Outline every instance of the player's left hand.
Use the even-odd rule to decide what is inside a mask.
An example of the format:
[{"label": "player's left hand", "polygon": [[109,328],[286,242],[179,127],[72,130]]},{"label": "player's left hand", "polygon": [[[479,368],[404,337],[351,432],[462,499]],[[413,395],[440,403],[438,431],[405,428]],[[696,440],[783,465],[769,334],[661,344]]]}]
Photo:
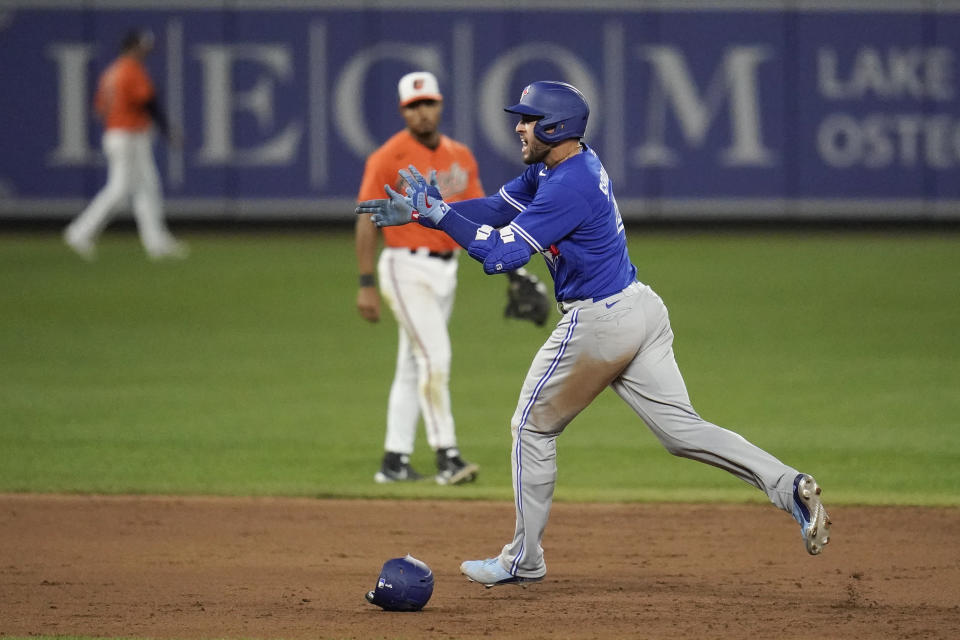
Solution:
[{"label": "player's left hand", "polygon": [[406,198],[385,184],[385,190],[389,198],[363,201],[358,204],[355,211],[358,215],[370,214],[370,220],[378,227],[405,225],[413,220],[414,207],[406,202]]},{"label": "player's left hand", "polygon": [[414,218],[426,226],[435,228],[451,208],[444,202],[437,186],[435,173],[431,171],[431,180],[429,184],[422,174],[413,165],[409,165],[408,170],[400,170],[399,174],[409,185],[406,189],[406,203],[414,209]]}]

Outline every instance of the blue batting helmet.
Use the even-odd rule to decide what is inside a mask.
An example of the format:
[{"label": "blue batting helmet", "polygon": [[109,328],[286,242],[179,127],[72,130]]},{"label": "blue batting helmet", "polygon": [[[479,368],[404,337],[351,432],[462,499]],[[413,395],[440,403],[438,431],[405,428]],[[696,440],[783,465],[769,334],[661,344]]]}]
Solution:
[{"label": "blue batting helmet", "polygon": [[[519,103],[503,109],[508,112],[540,118],[534,128],[534,134],[541,141],[550,144],[571,138],[580,138],[584,136],[589,114],[589,106],[581,91],[568,83],[556,81],[538,81],[525,86]],[[549,134],[546,130],[552,128]]]},{"label": "blue batting helmet", "polygon": [[425,606],[432,594],[434,586],[434,577],[430,568],[423,562],[409,555],[405,557],[388,560],[383,566],[375,589],[366,594],[367,601],[388,611],[419,611]]}]

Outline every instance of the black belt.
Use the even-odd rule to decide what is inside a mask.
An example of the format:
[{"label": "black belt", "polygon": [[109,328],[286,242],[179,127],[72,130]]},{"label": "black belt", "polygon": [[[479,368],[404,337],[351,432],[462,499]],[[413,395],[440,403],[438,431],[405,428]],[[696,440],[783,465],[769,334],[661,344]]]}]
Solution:
[{"label": "black belt", "polygon": [[[455,255],[455,251],[439,252],[431,251],[424,254],[430,257],[437,258],[443,260],[451,260]],[[422,253],[419,249],[410,248],[410,252],[413,254],[420,254]]]}]

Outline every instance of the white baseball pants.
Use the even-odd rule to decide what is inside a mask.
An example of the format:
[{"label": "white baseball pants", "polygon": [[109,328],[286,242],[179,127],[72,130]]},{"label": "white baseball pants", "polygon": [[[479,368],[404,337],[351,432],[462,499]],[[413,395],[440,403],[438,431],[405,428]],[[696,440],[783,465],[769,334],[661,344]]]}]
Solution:
[{"label": "white baseball pants", "polygon": [[397,320],[399,341],[395,374],[389,394],[385,450],[410,455],[414,449],[418,419],[422,416],[429,445],[433,450],[457,446],[455,427],[450,405],[449,382],[451,362],[451,348],[447,326],[454,303],[458,262],[456,254],[448,260],[429,256],[427,250],[386,247],[377,262],[381,292]]},{"label": "white baseball pants", "polygon": [[152,150],[153,131],[134,132],[111,128],[103,135],[102,144],[108,165],[108,176],[106,184],[84,210],[67,228],[68,237],[83,243],[93,243],[107,225],[113,213],[132,196],[132,207],[141,242],[148,254],[152,256],[164,255],[175,241],[167,228],[163,217],[162,200],[159,177]]},{"label": "white baseball pants", "polygon": [[542,577],[546,571],[541,542],[551,506],[557,473],[556,439],[566,426],[608,385],[635,411],[670,453],[719,467],[763,491],[777,507],[792,513],[793,481],[799,472],[735,433],[704,420],[694,410],[672,349],[673,334],[665,304],[649,286],[636,282],[615,295],[595,302],[589,300],[573,303],[535,357],[523,385],[512,422],[513,446],[511,453],[516,513],[515,538],[500,552],[500,565],[519,577]]}]

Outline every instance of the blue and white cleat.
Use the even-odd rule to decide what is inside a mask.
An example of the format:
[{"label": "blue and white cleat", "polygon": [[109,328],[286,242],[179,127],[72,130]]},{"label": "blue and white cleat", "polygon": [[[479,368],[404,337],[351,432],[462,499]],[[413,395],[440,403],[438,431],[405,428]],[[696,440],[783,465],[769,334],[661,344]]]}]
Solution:
[{"label": "blue and white cleat", "polygon": [[798,474],[794,481],[794,496],[793,515],[801,526],[801,532],[807,551],[812,555],[818,555],[829,541],[831,521],[820,499],[821,489],[817,484],[813,477],[807,474]]},{"label": "blue and white cleat", "polygon": [[490,558],[485,560],[466,561],[461,564],[460,571],[471,581],[480,583],[489,588],[500,585],[509,584],[523,585],[527,583],[540,582],[544,577],[529,578],[512,575],[500,565],[498,558]]}]

